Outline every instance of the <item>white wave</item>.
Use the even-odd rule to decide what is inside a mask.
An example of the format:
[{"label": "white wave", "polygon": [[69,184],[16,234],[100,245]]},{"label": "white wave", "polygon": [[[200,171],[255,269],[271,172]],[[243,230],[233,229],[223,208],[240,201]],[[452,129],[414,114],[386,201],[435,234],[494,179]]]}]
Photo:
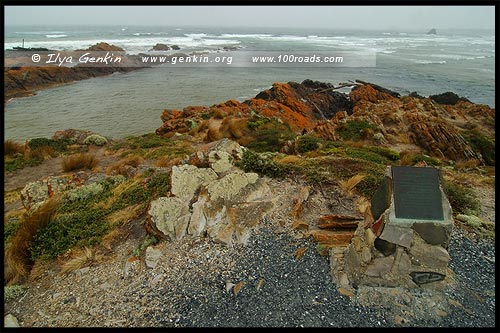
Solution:
[{"label": "white wave", "polygon": [[184,34],[184,36],[189,37],[195,39],[201,39],[205,37],[217,37],[215,36],[210,36],[204,33],[192,33],[190,34]]},{"label": "white wave", "polygon": [[151,35],[153,34],[149,32],[145,32],[143,33],[133,33],[134,36]]},{"label": "white wave", "polygon": [[17,34],[32,34],[37,35],[54,34],[63,34],[66,32],[62,31],[23,31],[21,32],[14,32]]},{"label": "white wave", "polygon": [[221,34],[220,36],[224,38],[256,38],[267,37],[271,37],[274,35],[266,34]]},{"label": "white wave", "polygon": [[[170,45],[174,44],[179,46],[182,49],[195,49],[220,46],[220,47],[230,45],[239,45],[241,41],[228,39],[194,39],[190,37],[173,37],[169,38],[152,36],[150,37],[115,39],[106,39],[105,42],[121,47],[131,54],[149,51],[156,43],[164,43]],[[102,39],[86,40],[66,40],[56,38],[50,41],[44,41],[30,42],[28,47],[40,47],[58,50],[69,50],[84,49],[103,41]],[[9,42],[4,44],[4,50],[19,46],[19,42]]]},{"label": "white wave", "polygon": [[45,36],[48,38],[61,38],[66,37],[69,35],[63,34],[56,34],[50,35],[50,34]]},{"label": "white wave", "polygon": [[437,61],[423,60],[418,60],[412,59],[415,63],[422,64],[446,64],[446,61],[445,60],[441,61]]},{"label": "white wave", "polygon": [[452,54],[430,54],[429,57],[446,59],[457,60],[473,60],[477,58],[476,56],[471,56]]}]

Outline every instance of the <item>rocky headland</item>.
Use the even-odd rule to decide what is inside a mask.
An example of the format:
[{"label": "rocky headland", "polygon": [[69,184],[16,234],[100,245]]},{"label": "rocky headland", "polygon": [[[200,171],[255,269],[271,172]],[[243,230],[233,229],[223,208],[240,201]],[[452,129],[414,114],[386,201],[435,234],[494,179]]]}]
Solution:
[{"label": "rocky headland", "polygon": [[[164,110],[160,116],[164,124],[150,133],[118,140],[75,129],[56,132],[52,138],[38,138],[24,144],[5,142],[4,244],[5,320],[10,326],[35,327],[180,327],[288,326],[373,327],[495,327],[495,109],[473,103],[450,92],[427,97],[413,93],[406,97],[372,83],[360,81],[337,85],[307,80],[301,82],[276,83],[245,102],[231,100],[210,106],[188,106],[180,110]],[[339,277],[336,267],[373,219],[370,201],[383,180],[388,166],[431,166],[439,170],[453,213],[451,231],[446,246],[449,263],[442,271],[447,277],[442,281],[410,286],[361,285]],[[386,260],[389,256],[360,246],[359,255]],[[419,247],[419,256],[430,256],[427,247]],[[339,92],[340,87],[351,87],[348,93]],[[415,261],[415,247],[407,255]],[[387,274],[399,268],[386,266]]]}]

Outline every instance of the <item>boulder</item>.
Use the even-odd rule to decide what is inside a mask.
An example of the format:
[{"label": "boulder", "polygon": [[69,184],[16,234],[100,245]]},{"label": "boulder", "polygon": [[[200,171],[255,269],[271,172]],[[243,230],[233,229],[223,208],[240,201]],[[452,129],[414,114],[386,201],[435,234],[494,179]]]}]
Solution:
[{"label": "boulder", "polygon": [[434,95],[430,95],[429,98],[437,103],[447,105],[454,105],[456,104],[460,101],[470,102],[469,100],[463,97],[460,97],[456,94],[452,92],[447,92],[443,93]]},{"label": "boulder", "polygon": [[86,50],[89,51],[115,51],[119,52],[124,51],[124,49],[120,47],[106,43],[107,42],[101,42],[87,48]]},{"label": "boulder", "polygon": [[153,46],[152,50],[157,51],[167,51],[171,49],[172,48],[168,46],[168,45],[160,43],[157,43],[157,44]]}]

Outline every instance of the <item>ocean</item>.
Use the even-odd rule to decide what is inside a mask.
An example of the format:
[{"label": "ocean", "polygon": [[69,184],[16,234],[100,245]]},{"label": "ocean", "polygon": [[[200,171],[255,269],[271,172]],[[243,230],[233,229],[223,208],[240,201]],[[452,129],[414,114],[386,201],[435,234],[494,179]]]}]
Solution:
[{"label": "ocean", "polygon": [[495,36],[493,30],[438,30],[436,36],[423,31],[398,31],[382,30],[376,31],[294,28],[149,27],[127,26],[100,27],[58,26],[51,27],[5,26],[4,50],[21,45],[24,38],[25,47],[42,47],[59,50],[83,49],[102,41],[122,47],[129,55],[147,52],[157,43],[180,46],[180,51],[166,51],[165,55],[174,52],[207,52],[224,54],[224,48],[235,49],[230,52],[303,52],[371,51],[376,57],[375,67],[326,67],[316,68],[296,66],[274,67],[242,67],[220,66],[215,68],[162,66],[90,79],[39,91],[35,96],[13,99],[4,105],[4,139],[23,142],[29,138],[50,137],[58,130],[73,128],[93,131],[109,137],[117,138],[154,132],[161,124],[160,115],[164,109],[179,109],[191,105],[213,105],[231,99],[242,101],[252,98],[261,91],[270,88],[274,82],[302,81],[308,79],[337,84],[358,79],[374,83],[405,95],[414,92],[426,96],[451,91],[474,102],[495,107]]}]

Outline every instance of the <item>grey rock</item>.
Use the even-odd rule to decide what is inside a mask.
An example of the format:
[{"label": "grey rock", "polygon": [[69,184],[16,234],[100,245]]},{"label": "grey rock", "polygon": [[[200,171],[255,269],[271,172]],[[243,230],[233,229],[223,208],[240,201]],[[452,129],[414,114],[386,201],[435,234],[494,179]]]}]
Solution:
[{"label": "grey rock", "polygon": [[381,277],[386,274],[391,270],[394,260],[394,256],[387,256],[389,257],[378,258],[374,259],[367,267],[365,273],[366,275],[376,277]]},{"label": "grey rock", "polygon": [[19,323],[16,317],[11,314],[7,314],[4,318],[4,327],[20,327]]},{"label": "grey rock", "polygon": [[452,224],[436,223],[413,223],[412,227],[427,243],[435,245],[439,245],[448,243],[451,234],[451,230]]},{"label": "grey rock", "polygon": [[159,261],[161,257],[162,253],[160,250],[152,246],[150,246],[146,248],[145,259],[146,266],[150,268],[155,268]]}]

